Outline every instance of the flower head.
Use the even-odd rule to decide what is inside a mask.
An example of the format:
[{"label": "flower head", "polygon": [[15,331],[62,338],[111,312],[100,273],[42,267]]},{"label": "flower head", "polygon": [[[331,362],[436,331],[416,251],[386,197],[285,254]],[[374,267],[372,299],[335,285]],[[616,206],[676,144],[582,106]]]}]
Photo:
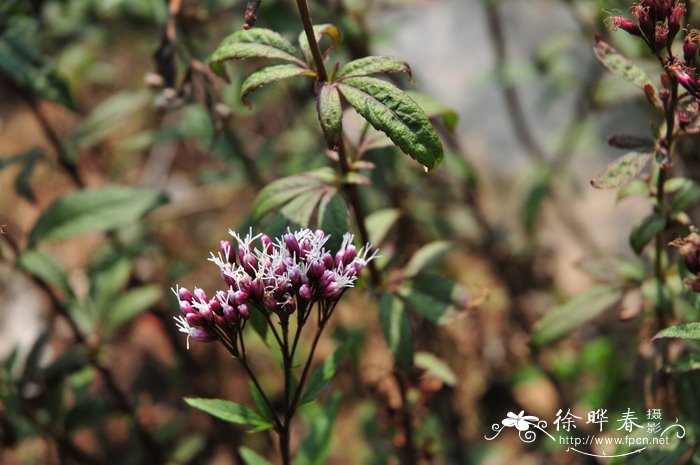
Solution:
[{"label": "flower head", "polygon": [[330,236],[319,230],[301,229],[295,232],[290,231],[274,240],[263,234],[253,235],[252,228],[244,237],[229,229],[234,242],[221,241],[218,253],[211,253],[209,260],[218,267],[225,288],[215,292],[214,297],[210,299],[202,289],[196,288],[192,292],[186,288],[177,287],[173,291],[177,297],[182,315],[176,318],[179,330],[188,335],[188,348],[190,338],[200,341],[210,341],[218,339],[222,335],[231,338],[243,329],[251,311],[261,311],[268,315],[272,313],[286,315],[297,311],[301,304],[305,308],[316,303],[323,308],[331,308],[347,289],[352,287],[367,264],[377,256],[377,251],[367,244],[359,250],[354,244],[354,235],[344,234],[341,248],[333,255],[325,248]]}]

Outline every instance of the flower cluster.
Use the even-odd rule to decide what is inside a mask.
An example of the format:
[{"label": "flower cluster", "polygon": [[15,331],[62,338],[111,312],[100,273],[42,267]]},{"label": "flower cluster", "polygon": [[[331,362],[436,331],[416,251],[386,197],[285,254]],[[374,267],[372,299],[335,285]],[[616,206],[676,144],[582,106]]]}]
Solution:
[{"label": "flower cluster", "polygon": [[670,48],[673,40],[679,31],[686,9],[684,4],[676,0],[643,0],[631,6],[631,14],[636,21],[617,15],[610,16],[610,22],[616,27],[622,29],[633,35],[641,37],[654,52],[658,52],[666,48]]},{"label": "flower cluster", "polygon": [[692,292],[700,292],[700,236],[697,232],[696,228],[691,226],[689,235],[684,238],[677,238],[668,245],[677,247],[684,260],[686,267],[691,273],[695,275],[693,278],[687,278],[683,281],[689,287]]},{"label": "flower cluster", "polygon": [[330,308],[335,304],[347,288],[352,287],[367,263],[376,257],[376,250],[371,253],[370,243],[358,251],[353,243],[353,235],[345,234],[339,251],[333,256],[325,247],[330,237],[320,230],[303,229],[285,234],[274,241],[265,234],[252,235],[252,230],[244,238],[229,230],[236,244],[222,240],[217,254],[212,253],[209,260],[218,266],[223,281],[226,287],[210,297],[200,288],[192,290],[178,286],[174,291],[178,298],[181,315],[175,318],[180,331],[188,335],[188,348],[190,338],[204,342],[217,340],[234,341],[253,311],[261,311],[267,316],[273,313],[282,316],[290,314],[301,308],[305,309],[317,302],[321,308]]}]

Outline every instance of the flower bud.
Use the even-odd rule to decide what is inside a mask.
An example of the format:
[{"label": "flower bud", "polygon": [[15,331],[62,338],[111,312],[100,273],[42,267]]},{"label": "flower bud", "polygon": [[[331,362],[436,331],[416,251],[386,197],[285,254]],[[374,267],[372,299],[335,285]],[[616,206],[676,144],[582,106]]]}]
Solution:
[{"label": "flower bud", "polygon": [[242,304],[237,307],[239,313],[242,318],[247,319],[248,319],[249,315],[249,312],[248,307],[246,304]]},{"label": "flower bud", "polygon": [[639,27],[632,21],[626,18],[619,16],[614,16],[610,18],[610,19],[615,27],[623,30],[633,35],[637,36],[641,36],[641,31]]},{"label": "flower bud", "polygon": [[685,36],[683,46],[683,51],[685,64],[690,67],[694,67],[698,48],[697,38],[697,34],[692,32]]},{"label": "flower bud", "polygon": [[241,264],[245,272],[252,277],[256,277],[256,273],[257,261],[256,259],[252,254],[248,253],[243,256],[241,260]]},{"label": "flower bud", "polygon": [[223,308],[221,304],[218,300],[212,299],[209,303],[209,307],[212,312],[216,315],[223,315]]},{"label": "flower bud", "polygon": [[308,285],[304,284],[299,288],[299,289],[298,293],[301,298],[307,301],[311,299],[311,291]]},{"label": "flower bud", "polygon": [[684,257],[685,265],[690,272],[696,274],[700,273],[700,236],[694,227],[691,227],[691,231],[689,235],[682,239],[676,239],[669,244],[670,245],[678,248],[680,254]]},{"label": "flower bud", "polygon": [[264,234],[261,237],[261,242],[263,246],[263,249],[266,254],[272,254],[274,249],[274,245],[272,241],[268,235]]},{"label": "flower bud", "polygon": [[200,313],[190,313],[185,316],[187,322],[191,325],[201,325],[205,323],[205,320]]},{"label": "flower bud", "polygon": [[298,242],[294,234],[288,233],[283,236],[283,240],[285,244],[287,249],[291,255],[296,257],[297,259],[301,258],[300,252],[301,250]]},{"label": "flower bud", "polygon": [[193,295],[187,288],[181,287],[180,289],[179,287],[177,294],[179,299],[183,301],[188,301],[188,302],[192,301],[193,297]]},{"label": "flower bud", "polygon": [[669,41],[673,40],[680,29],[680,25],[684,17],[686,12],[685,5],[681,3],[677,3],[672,9],[670,13],[668,22],[669,32]]},{"label": "flower bud", "polygon": [[655,26],[654,22],[650,16],[649,11],[650,7],[644,5],[645,1],[633,7],[632,11],[632,15],[638,20],[639,27],[643,34],[648,38],[654,38]]},{"label": "flower bud", "polygon": [[669,28],[661,22],[657,22],[655,29],[654,40],[654,44],[657,50],[663,49],[667,45],[668,41],[669,33]]},{"label": "flower bud", "polygon": [[180,309],[182,314],[185,315],[192,313],[195,313],[195,310],[192,305],[190,301],[180,301],[179,304]]},{"label": "flower bud", "polygon": [[324,263],[318,260],[316,260],[310,264],[306,276],[312,281],[317,281],[323,275],[326,270]]},{"label": "flower bud", "polygon": [[202,303],[207,303],[208,299],[204,291],[200,288],[195,288],[193,297],[195,301]]},{"label": "flower bud", "polygon": [[220,243],[220,252],[223,258],[227,262],[231,264],[235,263],[235,253],[232,245],[229,241],[221,240]]},{"label": "flower bud", "polygon": [[335,265],[335,262],[332,256],[329,252],[325,252],[321,258],[323,262],[325,267],[328,269],[333,269]]},{"label": "flower bud", "polygon": [[194,340],[201,342],[210,342],[216,340],[217,338],[216,334],[205,329],[201,328],[192,328],[189,334]]}]

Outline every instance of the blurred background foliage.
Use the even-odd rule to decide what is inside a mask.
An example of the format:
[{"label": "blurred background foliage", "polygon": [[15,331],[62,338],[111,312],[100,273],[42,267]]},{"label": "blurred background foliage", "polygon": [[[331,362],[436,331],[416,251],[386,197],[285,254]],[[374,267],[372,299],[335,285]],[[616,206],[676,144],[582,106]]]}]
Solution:
[{"label": "blurred background foliage", "polygon": [[[332,384],[342,395],[332,434],[316,434],[311,451],[329,441],[328,464],[397,463],[411,440],[417,464],[592,463],[596,460],[541,443],[526,446],[513,435],[491,443],[483,438],[508,412],[521,410],[551,421],[559,407],[579,412],[606,407],[611,415],[647,406],[645,383],[653,383],[654,356],[647,341],[649,287],[621,296],[614,287],[643,280],[651,263],[632,254],[627,242],[629,231],[650,209],[644,200],[591,189],[588,183],[616,153],[604,140],[617,131],[645,135],[656,115],[636,88],[608,73],[592,58],[592,36],[596,31],[657,78],[651,56],[630,37],[604,28],[605,10],[627,9],[627,3],[598,0],[326,0],[310,2],[315,22],[333,22],[343,33],[338,53],[343,61],[373,54],[397,55],[412,64],[417,84],[396,78],[419,99],[441,134],[446,151],[444,165],[429,175],[373,132],[368,143],[362,193],[371,238],[381,247],[385,290],[401,280],[402,265],[425,244],[444,239],[453,245],[435,254],[430,274],[403,284],[429,300],[407,298],[416,356],[410,374],[396,376],[393,357],[383,337],[376,302],[363,290],[354,291],[338,310],[331,340],[322,340],[321,357],[331,353],[337,341],[356,340]],[[257,193],[274,180],[329,165],[309,82],[293,81],[257,91],[250,110],[239,101],[240,82],[260,63],[228,65],[230,85],[211,76],[203,62],[224,36],[242,27],[245,5],[239,0],[184,0],[169,21],[168,4],[161,0],[5,0],[0,3],[0,207],[1,238],[0,385],[0,461],[4,464],[241,463],[240,446],[274,455],[272,440],[188,409],[182,397],[220,397],[250,404],[245,376],[218,346],[197,344],[188,351],[172,320],[178,306],[169,288],[176,282],[213,288],[218,278],[204,259],[229,229],[242,230],[253,224],[270,232],[296,220],[286,215],[250,216]],[[699,428],[697,346],[685,345],[676,399],[667,417],[678,416],[691,431]],[[263,0],[257,24],[295,39],[302,28],[293,1]],[[676,169],[697,181],[697,147],[692,139],[684,144]],[[699,462],[685,448],[646,456],[647,463]],[[264,386],[275,391],[274,361],[258,356]],[[546,312],[559,308],[582,317],[536,326]],[[363,126],[348,114],[345,123],[351,145]],[[312,426],[322,412],[315,403],[302,412]],[[435,307],[451,309],[450,318],[430,318]],[[313,428],[301,427],[292,443],[300,445]],[[687,304],[687,320],[698,319],[698,307]],[[320,394],[324,404],[333,404],[329,388]],[[435,280],[436,270],[453,281]]]}]

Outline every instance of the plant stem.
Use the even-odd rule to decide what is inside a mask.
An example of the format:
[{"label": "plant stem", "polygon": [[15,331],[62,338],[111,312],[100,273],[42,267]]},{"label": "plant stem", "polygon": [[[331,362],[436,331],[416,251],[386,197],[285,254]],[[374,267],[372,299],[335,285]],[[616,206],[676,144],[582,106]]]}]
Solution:
[{"label": "plant stem", "polygon": [[313,23],[310,14],[306,0],[296,0],[297,5],[309,45],[315,65],[316,65],[318,77],[321,82],[327,82],[328,78],[320,48],[316,39],[313,27]]}]

